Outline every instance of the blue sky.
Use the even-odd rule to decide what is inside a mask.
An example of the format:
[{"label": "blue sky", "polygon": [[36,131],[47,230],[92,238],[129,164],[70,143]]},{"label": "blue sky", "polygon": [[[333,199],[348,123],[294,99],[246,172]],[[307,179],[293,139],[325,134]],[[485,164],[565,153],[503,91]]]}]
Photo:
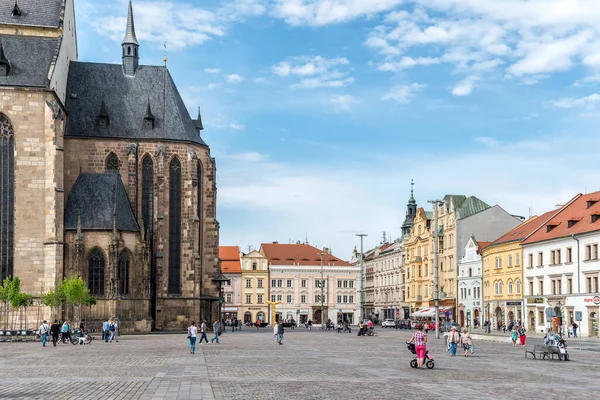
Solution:
[{"label": "blue sky", "polygon": [[[599,139],[597,128],[600,117],[600,3],[581,0],[422,0],[249,0],[211,1],[133,1],[142,64],[162,64],[163,42],[167,41],[168,66],[193,116],[200,105],[205,128],[202,134],[217,160],[218,218],[221,225],[221,244],[258,247],[261,242],[307,240],[318,247],[331,247],[335,255],[347,259],[357,242],[356,232],[368,232],[365,248],[378,244],[383,230],[397,238],[404,216],[412,178],[415,182],[415,198],[428,209],[426,200],[453,194],[475,195],[490,204],[498,204],[511,213],[526,216],[545,212],[579,192],[600,190]],[[120,43],[124,34],[127,0],[104,2],[76,0],[79,55],[81,61],[120,62]]]}]

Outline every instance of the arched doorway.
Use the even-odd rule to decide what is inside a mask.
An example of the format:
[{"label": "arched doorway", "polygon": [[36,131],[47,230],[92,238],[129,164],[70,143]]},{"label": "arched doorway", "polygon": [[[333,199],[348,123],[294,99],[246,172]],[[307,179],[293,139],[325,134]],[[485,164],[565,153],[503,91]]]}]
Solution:
[{"label": "arched doorway", "polygon": [[502,310],[499,306],[495,309],[496,325],[499,329],[499,322],[501,322],[503,321],[503,317]]},{"label": "arched doorway", "polygon": [[479,318],[479,309],[474,309],[473,316],[473,323],[475,327],[479,327],[480,323]]},{"label": "arched doorway", "polygon": [[312,321],[316,324],[321,324],[322,322],[321,315],[321,310],[317,310],[313,312],[314,321]]},{"label": "arched doorway", "polygon": [[257,314],[257,320],[261,320],[259,321],[264,322],[264,312],[260,311]]},{"label": "arched doorway", "polygon": [[244,323],[252,323],[252,317],[251,312],[248,311],[244,313]]},{"label": "arched doorway", "polygon": [[464,310],[460,310],[460,324],[463,328],[465,325],[465,317]]},{"label": "arched doorway", "polygon": [[599,331],[599,327],[598,314],[595,312],[590,312],[589,317],[589,325],[588,323],[589,329],[589,336],[592,337],[598,337]]},{"label": "arched doorway", "polygon": [[529,314],[529,330],[535,331],[536,324],[535,321],[535,315],[534,311],[530,311]]}]

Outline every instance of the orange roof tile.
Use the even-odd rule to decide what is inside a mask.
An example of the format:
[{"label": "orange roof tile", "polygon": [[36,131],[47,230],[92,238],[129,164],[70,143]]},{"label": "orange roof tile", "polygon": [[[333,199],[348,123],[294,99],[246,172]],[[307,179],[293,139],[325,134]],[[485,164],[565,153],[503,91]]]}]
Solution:
[{"label": "orange roof tile", "polygon": [[219,246],[219,257],[221,260],[221,269],[223,274],[230,273],[241,273],[241,267],[239,250],[238,246]]},{"label": "orange roof tile", "polygon": [[537,229],[545,222],[554,216],[559,210],[553,210],[542,214],[539,216],[534,216],[525,221],[508,232],[487,246],[484,247],[492,246],[500,244],[523,240],[526,238]]},{"label": "orange roof tile", "polygon": [[490,245],[493,242],[477,242],[478,246],[478,253],[481,254],[482,249]]},{"label": "orange roof tile", "polygon": [[321,261],[321,257],[319,253],[327,253],[323,255],[323,265],[350,266],[351,264],[308,244],[286,244],[272,243],[261,245],[262,252],[267,258],[271,265],[319,265]]},{"label": "orange roof tile", "polygon": [[584,195],[579,194],[572,199],[569,203],[562,207],[560,212],[551,219],[545,223],[543,227],[535,232],[522,243],[527,244],[564,237],[578,234],[600,230],[600,191]]}]

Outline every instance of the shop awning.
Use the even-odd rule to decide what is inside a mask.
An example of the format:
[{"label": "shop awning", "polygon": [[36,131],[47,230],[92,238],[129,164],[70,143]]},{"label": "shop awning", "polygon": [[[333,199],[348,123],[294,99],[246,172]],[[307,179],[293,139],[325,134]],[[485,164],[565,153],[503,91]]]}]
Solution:
[{"label": "shop awning", "polygon": [[411,314],[412,317],[420,317],[424,316],[423,313],[428,312],[429,312],[430,308],[428,307],[426,308],[422,308],[416,311]]}]

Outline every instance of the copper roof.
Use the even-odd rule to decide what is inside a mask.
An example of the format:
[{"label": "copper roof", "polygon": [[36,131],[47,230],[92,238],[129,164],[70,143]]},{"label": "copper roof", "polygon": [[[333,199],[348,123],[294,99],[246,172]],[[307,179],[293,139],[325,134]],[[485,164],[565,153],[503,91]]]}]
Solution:
[{"label": "copper roof", "polygon": [[320,265],[322,252],[323,256],[323,265],[328,266],[351,266],[351,264],[332,255],[325,251],[319,249],[308,244],[287,244],[271,243],[267,244],[263,243],[261,246],[261,251],[267,258],[271,265]]}]

